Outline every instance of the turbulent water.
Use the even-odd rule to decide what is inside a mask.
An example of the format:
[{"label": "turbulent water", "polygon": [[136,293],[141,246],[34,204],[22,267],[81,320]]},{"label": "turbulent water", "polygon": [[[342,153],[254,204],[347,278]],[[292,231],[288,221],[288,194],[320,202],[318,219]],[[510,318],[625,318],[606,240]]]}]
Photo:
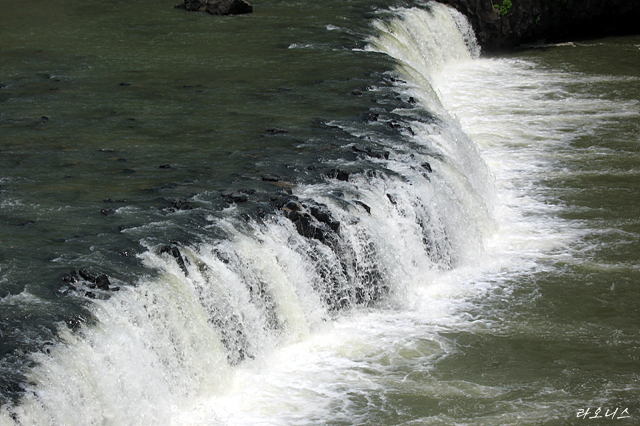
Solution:
[{"label": "turbulent water", "polygon": [[252,15],[224,17],[185,13],[166,2],[43,1],[28,10],[15,0],[2,2],[0,93],[0,339],[0,425],[558,425],[597,422],[634,424],[639,416],[640,224],[640,37],[540,46],[501,58],[482,58],[469,23],[455,11],[437,3],[356,1],[302,2],[289,1],[255,2]]}]

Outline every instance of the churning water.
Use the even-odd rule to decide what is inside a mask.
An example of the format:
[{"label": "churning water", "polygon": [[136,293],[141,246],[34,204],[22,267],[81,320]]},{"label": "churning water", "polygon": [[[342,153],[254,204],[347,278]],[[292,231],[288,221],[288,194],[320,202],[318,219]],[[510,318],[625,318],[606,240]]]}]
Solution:
[{"label": "churning water", "polygon": [[639,183],[640,39],[632,38],[543,47],[503,58],[483,59],[469,25],[459,13],[436,3],[382,7],[371,2],[329,2],[322,6],[283,1],[256,4],[254,15],[219,19],[169,10],[156,14],[139,5],[126,25],[117,18],[115,6],[55,1],[44,14],[64,26],[52,42],[37,32],[19,37],[17,29],[30,20],[10,1],[16,24],[1,39],[9,46],[1,81],[3,255],[0,261],[3,425],[70,425],[433,425],[582,424],[599,409],[617,422],[637,420],[640,392],[638,373]]}]

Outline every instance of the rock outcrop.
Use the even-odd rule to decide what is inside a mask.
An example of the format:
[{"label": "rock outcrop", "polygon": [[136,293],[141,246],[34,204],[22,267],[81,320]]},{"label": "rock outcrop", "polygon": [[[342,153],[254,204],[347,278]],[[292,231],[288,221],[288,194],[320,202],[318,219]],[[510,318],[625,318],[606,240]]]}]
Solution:
[{"label": "rock outcrop", "polygon": [[252,13],[253,9],[252,5],[248,2],[244,0],[184,0],[179,4],[174,7],[177,8],[184,9],[188,11],[195,11],[206,12],[213,15],[231,15]]},{"label": "rock outcrop", "polygon": [[440,2],[451,5],[468,17],[476,33],[478,40],[485,51],[492,51],[540,42],[554,42],[613,35],[636,34],[640,31],[640,2],[625,0],[439,0]]}]

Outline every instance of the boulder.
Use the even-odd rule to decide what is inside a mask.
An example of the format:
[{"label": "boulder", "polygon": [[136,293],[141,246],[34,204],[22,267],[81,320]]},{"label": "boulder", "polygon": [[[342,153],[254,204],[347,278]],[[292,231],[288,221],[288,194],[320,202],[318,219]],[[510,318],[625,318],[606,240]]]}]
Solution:
[{"label": "boulder", "polygon": [[252,5],[248,2],[244,0],[183,0],[183,2],[175,6],[175,8],[184,9],[188,11],[195,11],[206,12],[213,15],[231,15],[252,13],[253,9]]}]

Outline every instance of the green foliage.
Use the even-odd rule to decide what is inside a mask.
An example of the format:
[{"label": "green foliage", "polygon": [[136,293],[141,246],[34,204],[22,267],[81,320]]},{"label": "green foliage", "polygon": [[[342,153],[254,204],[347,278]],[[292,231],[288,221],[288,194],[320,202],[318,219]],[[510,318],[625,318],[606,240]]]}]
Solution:
[{"label": "green foliage", "polygon": [[513,5],[511,0],[503,0],[502,4],[496,6],[500,15],[504,15],[508,14],[511,9]]}]

